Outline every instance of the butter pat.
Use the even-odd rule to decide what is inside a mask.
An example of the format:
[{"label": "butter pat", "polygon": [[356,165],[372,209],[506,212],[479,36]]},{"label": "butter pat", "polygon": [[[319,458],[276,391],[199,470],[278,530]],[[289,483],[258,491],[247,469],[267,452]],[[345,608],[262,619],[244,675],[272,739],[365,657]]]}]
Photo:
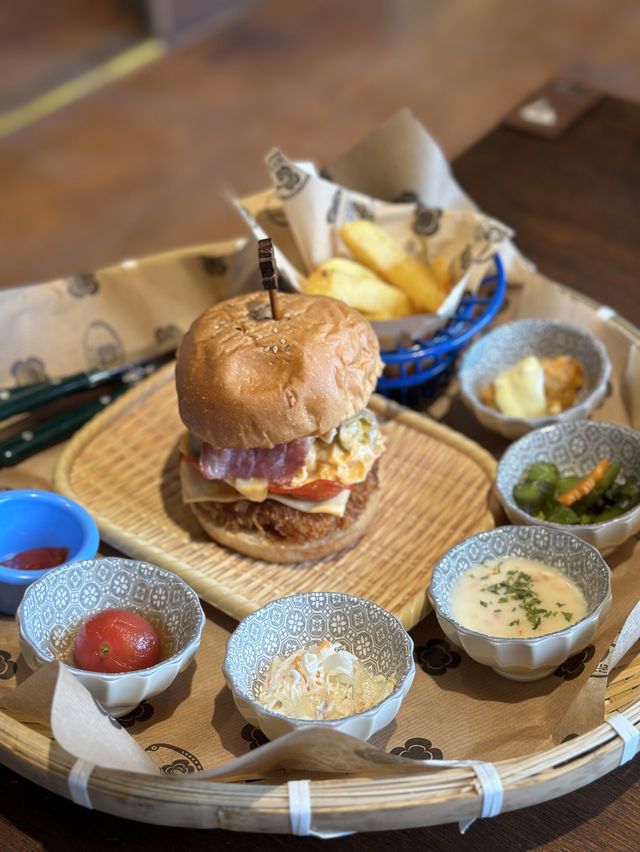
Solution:
[{"label": "butter pat", "polygon": [[534,356],[530,356],[523,359],[511,368],[500,373],[494,383],[496,404],[500,412],[509,416],[528,418],[544,417],[547,413],[547,407],[544,386],[544,372],[540,361]]}]

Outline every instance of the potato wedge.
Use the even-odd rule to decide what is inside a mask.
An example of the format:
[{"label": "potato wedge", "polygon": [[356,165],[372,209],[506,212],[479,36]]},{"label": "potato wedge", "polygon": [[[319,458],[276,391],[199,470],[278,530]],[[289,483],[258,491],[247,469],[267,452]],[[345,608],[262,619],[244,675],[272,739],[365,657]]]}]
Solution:
[{"label": "potato wedge", "polygon": [[341,226],[340,236],[355,258],[378,274],[385,281],[401,289],[409,298],[419,311],[435,312],[443,300],[444,294],[429,267],[409,255],[384,231],[369,220],[356,220]]},{"label": "potato wedge", "polygon": [[331,296],[345,302],[367,316],[379,315],[390,319],[412,314],[412,306],[407,296],[401,290],[386,283],[367,267],[349,259],[337,257],[324,262],[311,273],[304,287],[304,291],[309,294]]},{"label": "potato wedge", "polygon": [[449,293],[452,288],[452,278],[448,262],[443,256],[439,255],[431,260],[429,264],[434,278],[442,291],[445,295]]}]

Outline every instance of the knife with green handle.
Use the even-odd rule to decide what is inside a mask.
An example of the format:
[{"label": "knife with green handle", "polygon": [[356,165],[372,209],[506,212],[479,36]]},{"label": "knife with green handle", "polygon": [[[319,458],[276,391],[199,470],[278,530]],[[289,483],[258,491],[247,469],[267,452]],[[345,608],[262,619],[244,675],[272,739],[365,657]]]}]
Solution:
[{"label": "knife with green handle", "polygon": [[81,426],[129,389],[129,385],[123,384],[103,394],[95,400],[43,421],[30,429],[26,429],[19,434],[5,441],[0,443],[0,467],[15,465],[39,451],[68,438]]},{"label": "knife with green handle", "polygon": [[77,373],[60,379],[0,390],[0,420],[37,408],[56,399],[112,382],[120,382],[126,385],[133,384],[148,375],[173,356],[175,352],[175,343],[168,348],[147,353],[127,363],[104,369]]}]

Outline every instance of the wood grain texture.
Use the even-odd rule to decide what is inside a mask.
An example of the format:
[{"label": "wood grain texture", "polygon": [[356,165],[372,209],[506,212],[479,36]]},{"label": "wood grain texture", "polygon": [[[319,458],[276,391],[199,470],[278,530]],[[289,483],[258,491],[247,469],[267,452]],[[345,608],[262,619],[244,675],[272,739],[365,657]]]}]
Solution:
[{"label": "wood grain texture", "polygon": [[274,144],[293,157],[329,163],[403,105],[410,106],[452,157],[497,124],[503,114],[550,77],[573,75],[625,97],[640,98],[640,55],[637,49],[640,5],[631,0],[598,0],[583,4],[572,0],[543,0],[528,5],[501,0],[400,0],[359,0],[345,4],[342,0],[270,0],[142,71],[0,142],[0,175],[4,202],[0,210],[0,282],[6,285],[90,270],[121,259],[237,235],[243,226],[221,194],[231,184],[241,196],[266,185],[265,154]]},{"label": "wood grain texture", "polygon": [[471,196],[485,211],[508,223],[516,232],[515,240],[520,249],[547,275],[611,307],[636,325],[640,325],[640,301],[638,243],[640,228],[640,170],[638,166],[638,150],[640,143],[640,110],[636,104],[607,97],[585,117],[552,142],[502,127],[480,142],[455,162],[455,175]]},{"label": "wood grain texture", "polygon": [[101,0],[88,4],[81,0],[59,0],[55,4],[43,3],[38,0],[20,0],[19,4],[6,4],[2,10],[2,28],[0,58],[0,112],[20,105],[106,60],[145,37],[142,16],[134,4],[115,0]]}]

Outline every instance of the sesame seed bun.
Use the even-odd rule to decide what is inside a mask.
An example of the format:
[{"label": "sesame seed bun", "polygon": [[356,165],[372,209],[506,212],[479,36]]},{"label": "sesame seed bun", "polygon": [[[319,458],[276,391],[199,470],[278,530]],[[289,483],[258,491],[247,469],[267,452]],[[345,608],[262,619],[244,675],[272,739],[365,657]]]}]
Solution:
[{"label": "sesame seed bun", "polygon": [[369,323],[357,312],[342,302],[326,297],[279,293],[280,320],[272,320],[267,293],[252,293],[215,304],[196,319],[181,343],[176,368],[176,378],[180,415],[187,428],[199,438],[218,448],[267,448],[305,436],[323,434],[366,407],[382,369],[377,338]]}]

